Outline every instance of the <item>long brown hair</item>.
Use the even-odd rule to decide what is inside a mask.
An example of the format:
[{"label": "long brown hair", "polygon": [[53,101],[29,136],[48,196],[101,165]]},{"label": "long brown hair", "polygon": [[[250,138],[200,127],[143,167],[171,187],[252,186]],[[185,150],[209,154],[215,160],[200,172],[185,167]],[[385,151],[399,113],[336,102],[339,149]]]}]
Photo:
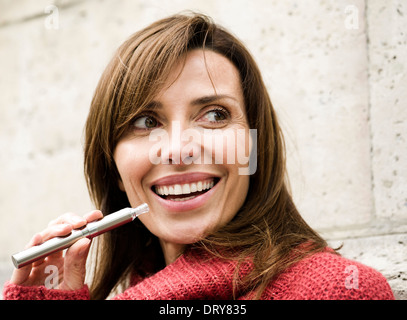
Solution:
[{"label": "long brown hair", "polygon": [[[113,159],[114,148],[131,121],[154,96],[162,86],[175,63],[191,49],[212,50],[228,58],[240,72],[249,127],[257,130],[257,170],[250,178],[249,190],[245,202],[232,221],[192,246],[203,247],[227,258],[242,259],[252,257],[254,268],[245,283],[256,289],[259,297],[266,285],[292,263],[315,251],[322,250],[327,243],[305,223],[297,211],[287,187],[285,161],[285,149],[283,136],[274,110],[259,70],[250,53],[238,39],[204,15],[191,13],[176,15],[158,21],[133,35],[122,44],[105,70],[95,91],[85,129],[85,174],[92,201],[106,214],[130,205],[125,193],[119,189],[118,182],[120,178]],[[126,225],[103,236],[98,243],[94,277],[91,289],[92,299],[103,299],[130,274],[136,274],[142,277],[158,271],[165,266],[158,240],[137,219],[134,223]],[[305,243],[311,244],[293,256],[293,250]]]}]

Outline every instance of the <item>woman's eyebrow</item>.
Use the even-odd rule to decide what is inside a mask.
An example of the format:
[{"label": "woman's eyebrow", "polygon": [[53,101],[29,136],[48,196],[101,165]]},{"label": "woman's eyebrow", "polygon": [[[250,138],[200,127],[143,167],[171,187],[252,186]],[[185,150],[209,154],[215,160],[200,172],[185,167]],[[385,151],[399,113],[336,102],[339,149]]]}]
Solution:
[{"label": "woman's eyebrow", "polygon": [[[232,96],[225,94],[217,95],[213,94],[215,95],[209,95],[200,97],[195,99],[190,102],[190,105],[194,106],[198,106],[213,103],[220,100],[227,99],[233,100],[234,102],[238,102],[238,100]],[[145,110],[149,110],[154,111],[158,109],[162,109],[163,108],[163,104],[161,102],[152,100],[154,101],[149,102],[143,109]]]},{"label": "woman's eyebrow", "polygon": [[149,110],[153,111],[158,109],[162,109],[163,106],[161,102],[156,101],[152,101],[148,103],[143,109],[145,110]]},{"label": "woman's eyebrow", "polygon": [[226,94],[222,94],[220,95],[211,95],[200,97],[196,99],[194,99],[191,103],[191,105],[201,105],[208,104],[224,99],[230,99],[235,101],[236,103],[237,101],[237,99],[232,96]]}]

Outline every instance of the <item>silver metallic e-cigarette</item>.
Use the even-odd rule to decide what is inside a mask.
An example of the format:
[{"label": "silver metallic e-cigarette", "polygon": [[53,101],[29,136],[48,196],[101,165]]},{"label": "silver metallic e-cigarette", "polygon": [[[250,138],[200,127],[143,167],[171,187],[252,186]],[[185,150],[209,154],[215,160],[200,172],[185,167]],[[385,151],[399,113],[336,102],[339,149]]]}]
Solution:
[{"label": "silver metallic e-cigarette", "polygon": [[40,245],[34,246],[23,251],[15,254],[12,257],[13,264],[17,269],[34,262],[55,252],[68,248],[80,239],[86,237],[90,239],[115,228],[132,221],[141,214],[149,211],[148,205],[145,203],[135,208],[126,208],[105,216],[103,219],[89,223],[81,229],[75,229],[67,236],[53,238],[45,242]]}]

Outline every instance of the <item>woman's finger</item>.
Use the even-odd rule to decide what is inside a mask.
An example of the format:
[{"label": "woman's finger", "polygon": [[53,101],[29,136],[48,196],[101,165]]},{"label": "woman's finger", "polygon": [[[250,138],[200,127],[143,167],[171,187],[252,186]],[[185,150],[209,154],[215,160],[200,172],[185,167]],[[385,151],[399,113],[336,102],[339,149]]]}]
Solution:
[{"label": "woman's finger", "polygon": [[[14,270],[10,281],[15,284],[21,284],[25,282],[29,277],[32,269],[32,265],[30,264],[18,269]],[[42,243],[42,238],[40,234],[35,234],[26,246],[26,249],[31,247]]]},{"label": "woman's finger", "polygon": [[60,284],[59,289],[64,290],[77,290],[82,288],[84,284],[86,273],[86,262],[88,254],[90,248],[91,240],[87,238],[84,238],[79,240],[68,249],[65,256],[64,267],[64,281]]},{"label": "woman's finger", "polygon": [[71,224],[73,227],[73,229],[79,228],[86,224],[87,220],[84,218],[80,216],[73,213],[66,213],[51,221],[48,225],[48,226],[52,226],[60,224]]},{"label": "woman's finger", "polygon": [[85,225],[85,224],[95,220],[101,219],[103,216],[102,212],[99,210],[94,210],[93,211],[86,213],[84,216],[80,216],[73,213],[66,213],[51,221],[48,226],[52,226],[60,224],[70,224],[73,226],[73,230],[81,227]]},{"label": "woman's finger", "polygon": [[103,215],[101,211],[99,210],[94,210],[84,215],[83,217],[88,223],[103,218]]},{"label": "woman's finger", "polygon": [[57,224],[49,227],[45,229],[41,232],[39,233],[42,238],[42,242],[44,242],[52,238],[57,237],[65,236],[69,234],[72,231],[73,227],[71,224]]}]

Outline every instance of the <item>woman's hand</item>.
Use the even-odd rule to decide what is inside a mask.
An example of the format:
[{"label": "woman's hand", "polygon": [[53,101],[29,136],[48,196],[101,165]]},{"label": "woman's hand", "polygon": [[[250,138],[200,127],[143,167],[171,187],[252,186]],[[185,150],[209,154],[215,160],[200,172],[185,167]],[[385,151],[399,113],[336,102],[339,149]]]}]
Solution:
[{"label": "woman's hand", "polygon": [[[12,275],[10,282],[18,285],[29,286],[38,286],[45,285],[46,280],[50,275],[49,271],[45,270],[47,266],[55,266],[58,270],[58,276],[54,281],[58,281],[57,289],[66,290],[77,290],[83,288],[86,272],[86,261],[90,246],[91,240],[84,238],[76,242],[67,251],[63,257],[63,251],[55,252],[47,257],[19,269],[15,269]],[[92,221],[97,220],[103,217],[101,211],[95,210],[81,217],[70,213],[65,214],[50,222],[47,228],[41,232],[33,236],[26,248],[38,245],[54,237],[68,235],[73,230],[81,227]]]}]

